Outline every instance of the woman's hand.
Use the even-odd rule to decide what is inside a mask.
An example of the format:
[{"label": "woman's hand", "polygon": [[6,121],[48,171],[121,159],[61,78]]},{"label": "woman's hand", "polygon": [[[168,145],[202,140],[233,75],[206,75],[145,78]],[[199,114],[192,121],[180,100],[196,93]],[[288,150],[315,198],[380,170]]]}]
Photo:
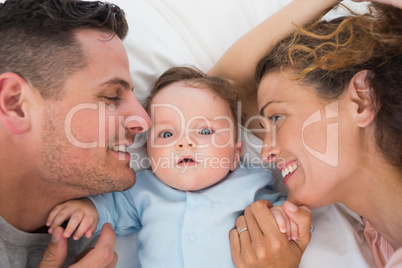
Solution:
[{"label": "woman's hand", "polygon": [[[299,236],[297,240],[288,240],[286,233],[281,233],[278,227],[275,219],[270,210],[272,204],[266,200],[259,200],[246,209],[244,215],[239,217],[236,222],[237,229],[230,231],[230,240],[233,260],[236,267],[298,267],[302,256],[311,238],[310,229],[312,219],[310,210],[304,206],[298,207],[287,201],[284,203],[284,209],[288,217],[297,224],[299,232]],[[239,231],[246,227],[248,228],[239,234]]]}]

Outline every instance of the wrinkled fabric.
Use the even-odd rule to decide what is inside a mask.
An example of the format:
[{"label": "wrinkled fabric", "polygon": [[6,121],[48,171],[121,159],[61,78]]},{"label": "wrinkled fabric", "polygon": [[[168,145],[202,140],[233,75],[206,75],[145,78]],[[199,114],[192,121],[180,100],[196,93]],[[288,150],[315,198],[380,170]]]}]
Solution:
[{"label": "wrinkled fabric", "polygon": [[[369,247],[372,252],[375,262],[378,268],[382,268],[386,266],[387,263],[394,254],[395,250],[387,240],[365,219],[363,219],[365,224],[364,235],[366,239],[367,243]],[[402,266],[402,262],[400,262],[401,267]],[[401,253],[398,254],[401,255]]]},{"label": "wrinkled fabric", "polygon": [[402,268],[402,248],[399,248],[391,257],[387,263],[386,264],[385,268]]}]

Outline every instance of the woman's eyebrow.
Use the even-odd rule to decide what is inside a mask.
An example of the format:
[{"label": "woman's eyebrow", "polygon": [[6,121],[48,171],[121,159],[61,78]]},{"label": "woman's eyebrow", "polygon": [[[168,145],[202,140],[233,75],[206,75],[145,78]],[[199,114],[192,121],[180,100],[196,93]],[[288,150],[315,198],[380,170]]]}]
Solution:
[{"label": "woman's eyebrow", "polygon": [[267,107],[268,105],[276,103],[281,103],[284,101],[271,101],[267,102],[261,109],[260,112],[260,116],[264,117],[264,111]]}]

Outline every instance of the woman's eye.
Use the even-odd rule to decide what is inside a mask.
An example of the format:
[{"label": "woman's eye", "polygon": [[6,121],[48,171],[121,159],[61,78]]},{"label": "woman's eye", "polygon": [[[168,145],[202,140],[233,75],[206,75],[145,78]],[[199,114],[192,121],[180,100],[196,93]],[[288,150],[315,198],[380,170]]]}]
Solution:
[{"label": "woman's eye", "polygon": [[159,136],[163,138],[168,138],[174,135],[173,134],[173,133],[169,131],[165,131],[161,133],[160,134]]},{"label": "woman's eye", "polygon": [[214,132],[212,130],[207,128],[204,128],[200,130],[199,133],[199,134],[204,135],[210,135]]},{"label": "woman's eye", "polygon": [[268,116],[268,120],[271,122],[274,127],[282,117],[283,116],[274,115],[269,117]]}]

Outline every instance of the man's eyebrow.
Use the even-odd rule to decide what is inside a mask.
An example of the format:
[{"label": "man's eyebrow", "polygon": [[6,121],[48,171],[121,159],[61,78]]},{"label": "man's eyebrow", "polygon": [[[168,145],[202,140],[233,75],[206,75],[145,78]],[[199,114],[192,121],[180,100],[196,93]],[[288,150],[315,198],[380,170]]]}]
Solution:
[{"label": "man's eyebrow", "polygon": [[132,91],[133,89],[133,88],[126,80],[119,78],[113,78],[109,80],[108,80],[100,85],[121,85],[124,89]]}]

